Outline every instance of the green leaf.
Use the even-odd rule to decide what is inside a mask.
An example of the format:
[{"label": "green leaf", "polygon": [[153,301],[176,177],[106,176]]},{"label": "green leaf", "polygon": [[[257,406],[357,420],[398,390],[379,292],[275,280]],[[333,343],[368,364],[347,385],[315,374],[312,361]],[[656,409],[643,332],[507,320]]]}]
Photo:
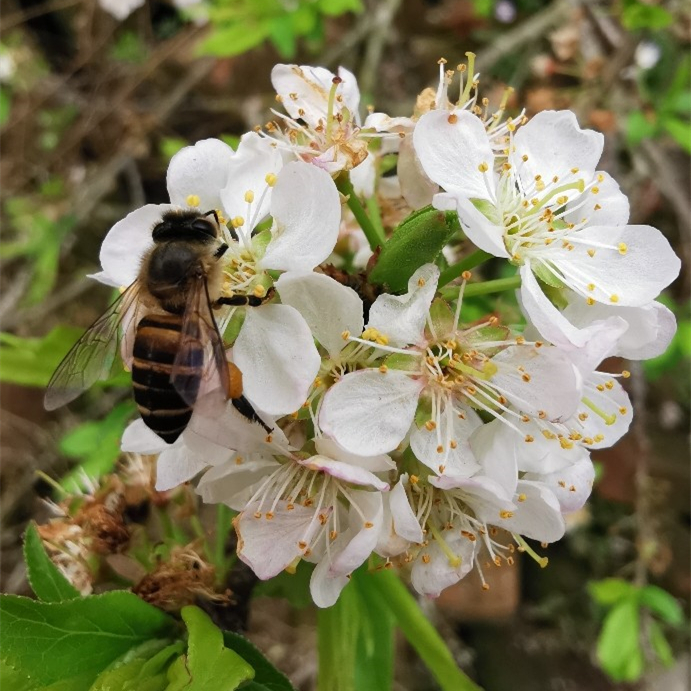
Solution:
[{"label": "green leaf", "polygon": [[687,153],[691,154],[691,123],[675,116],[669,115],[662,120],[662,126],[672,137]]},{"label": "green leaf", "polygon": [[295,691],[293,686],[285,675],[274,667],[266,658],[249,640],[238,634],[225,631],[223,635],[225,646],[235,652],[254,668],[255,674],[253,681],[243,689],[252,687],[252,683],[270,691]]},{"label": "green leaf", "polygon": [[261,20],[252,24],[241,22],[217,28],[200,44],[198,52],[203,55],[210,55],[222,57],[228,57],[241,54],[260,44],[270,35],[272,24],[270,20]]},{"label": "green leaf", "polygon": [[627,30],[632,31],[642,29],[662,29],[672,24],[674,20],[673,15],[667,10],[660,6],[641,2],[638,0],[625,0],[622,18],[622,23]]},{"label": "green leaf", "polygon": [[588,584],[588,590],[590,595],[598,604],[607,606],[615,604],[625,598],[630,597],[635,593],[636,589],[630,582],[617,578],[609,578],[599,581],[593,581]]},{"label": "green leaf", "polygon": [[9,120],[11,109],[11,95],[9,89],[6,87],[0,90],[0,128]]},{"label": "green leaf", "polygon": [[640,619],[637,599],[633,596],[622,600],[612,608],[605,618],[597,644],[597,657],[604,671],[616,681],[635,681],[642,675],[644,662],[640,642]]},{"label": "green leaf", "polygon": [[177,152],[188,145],[188,143],[185,139],[178,137],[164,137],[159,144],[159,151],[163,159],[166,161],[170,160]]},{"label": "green leaf", "polygon": [[296,35],[292,23],[287,16],[280,16],[270,22],[270,39],[282,58],[287,59],[294,57],[296,50]]},{"label": "green leaf", "polygon": [[135,403],[129,399],[116,405],[105,418],[99,421],[85,422],[67,433],[60,441],[60,451],[65,455],[79,460],[79,464],[60,480],[60,484],[70,492],[79,491],[82,487],[84,476],[93,479],[98,479],[112,470],[120,454],[120,443],[125,427],[135,411]]},{"label": "green leaf", "polygon": [[655,620],[648,621],[648,630],[650,643],[653,650],[663,665],[670,668],[674,663],[674,655],[672,649],[663,632],[659,624]]},{"label": "green leaf", "polygon": [[23,549],[27,570],[27,577],[32,590],[39,599],[45,602],[58,602],[80,597],[79,591],[69,582],[52,561],[46,552],[35,524],[32,522],[26,530]]},{"label": "green leaf", "polygon": [[46,387],[55,369],[81,334],[82,330],[72,327],[58,326],[41,338],[23,338],[4,333],[0,333],[0,358],[2,365],[0,372],[0,381],[28,386]]},{"label": "green leaf", "polygon": [[186,656],[182,656],[172,665],[169,673],[170,683],[167,691],[233,691],[243,682],[254,678],[254,669],[235,652],[225,646],[223,634],[202,610],[194,606],[187,606],[180,611],[189,633],[188,650]]},{"label": "green leaf", "polygon": [[172,643],[168,640],[153,639],[144,643],[140,646],[129,651],[98,676],[88,691],[165,691],[168,685],[167,674],[167,669],[173,659],[180,655],[184,649],[183,641]]},{"label": "green leaf", "polygon": [[258,583],[253,592],[253,596],[262,596],[286,599],[294,608],[303,609],[313,604],[309,588],[309,583],[314,566],[302,560],[297,567],[295,573],[284,571],[269,580]]},{"label": "green leaf", "polygon": [[177,623],[167,615],[127,591],[113,591],[104,594],[57,603],[45,603],[18,596],[0,595],[0,609],[3,627],[3,657],[9,665],[25,674],[36,684],[45,686],[80,675],[91,681],[109,665],[131,649],[153,638],[170,637],[177,629]]},{"label": "green leaf", "polygon": [[642,111],[633,111],[627,117],[625,129],[627,142],[631,146],[637,146],[641,141],[654,137],[658,129],[658,124],[654,119],[650,120]]},{"label": "green leaf", "polygon": [[683,611],[679,603],[671,594],[656,586],[652,585],[647,585],[641,589],[639,597],[640,604],[646,607],[661,619],[667,623],[676,626],[683,624],[684,618]]},{"label": "green leaf", "polygon": [[322,14],[329,16],[338,16],[347,12],[353,12],[358,13],[363,10],[363,5],[361,0],[317,0],[317,7]]},{"label": "green leaf", "polygon": [[392,292],[402,292],[406,290],[409,279],[419,267],[426,263],[433,262],[447,243],[460,228],[457,216],[454,212],[443,212],[428,206],[412,214],[397,227],[391,237],[383,246],[376,264],[369,277],[372,282],[387,285]]}]

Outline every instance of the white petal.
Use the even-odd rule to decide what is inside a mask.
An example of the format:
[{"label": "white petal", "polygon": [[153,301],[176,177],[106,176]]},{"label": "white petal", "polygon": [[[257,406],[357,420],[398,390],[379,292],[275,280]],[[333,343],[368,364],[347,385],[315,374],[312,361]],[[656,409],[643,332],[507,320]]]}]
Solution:
[{"label": "white petal", "polygon": [[357,506],[358,510],[351,506],[349,517],[349,531],[353,531],[355,535],[342,550],[332,558],[329,573],[334,576],[340,576],[349,574],[361,565],[370,556],[376,545],[383,523],[383,509],[381,493],[355,490],[349,493],[353,503]]},{"label": "white petal", "polygon": [[272,196],[271,211],[274,221],[272,236],[261,263],[264,268],[280,270],[311,270],[327,258],[333,250],[338,236],[341,213],[340,199],[335,184],[329,174],[313,165],[299,161],[285,165],[278,177]]},{"label": "white petal", "polygon": [[[438,597],[441,591],[462,579],[472,569],[477,541],[474,542],[461,535],[459,530],[453,529],[441,532],[446,545],[447,551],[443,550],[436,540],[430,540],[427,546],[422,548],[413,566],[411,573],[411,582],[416,591],[423,595],[431,597]],[[452,563],[448,555],[449,550],[457,557],[457,562]]]},{"label": "white petal", "polygon": [[323,472],[329,475],[349,483],[362,486],[370,486],[381,491],[386,491],[390,488],[388,484],[369,471],[359,467],[323,456],[315,455],[303,461],[299,461],[300,465],[315,471]]},{"label": "white petal", "polygon": [[349,580],[348,576],[344,575],[330,575],[330,564],[327,558],[322,558],[313,571],[310,580],[310,592],[313,601],[317,607],[323,608],[330,607],[335,604],[343,588],[348,584]]},{"label": "white petal", "polygon": [[[552,259],[555,266],[568,277],[577,274],[579,285],[567,279],[568,286],[585,296],[592,296],[596,301],[624,306],[641,306],[654,300],[662,290],[678,276],[681,262],[662,233],[653,227],[640,225],[635,226],[603,227],[587,227],[573,234],[578,243],[572,252],[561,252]],[[604,243],[617,248],[621,242],[628,248],[623,256],[617,249],[597,248],[593,257],[587,254],[588,245],[581,242]],[[595,289],[589,292],[583,286],[590,283],[595,284]]]},{"label": "white petal", "polygon": [[447,476],[435,477],[431,476],[427,479],[432,485],[441,489],[460,489],[463,493],[465,502],[470,506],[480,520],[490,523],[496,523],[502,513],[513,508],[510,495],[502,485],[490,478],[481,475],[477,475],[470,479]]},{"label": "white petal", "polygon": [[199,202],[196,206],[203,212],[222,208],[220,193],[227,183],[231,162],[235,153],[227,144],[217,139],[204,139],[191,146],[185,147],[175,154],[170,162],[167,173],[167,185],[171,204],[183,207],[193,206],[188,199],[191,196],[198,196]]},{"label": "white petal", "polygon": [[[439,415],[436,428],[430,431],[425,425],[419,428],[414,426],[410,436],[410,445],[413,452],[418,459],[437,474],[447,474],[464,477],[469,477],[481,468],[470,446],[469,438],[475,429],[482,425],[482,421],[476,413],[470,409],[464,410],[465,418],[461,419],[453,410],[451,405],[447,405]],[[455,442],[455,448],[451,445],[451,441]],[[440,446],[442,451],[437,451]]]},{"label": "white petal", "polygon": [[483,470],[483,474],[499,483],[509,496],[513,495],[518,477],[518,466],[516,452],[516,446],[521,437],[499,420],[495,420],[477,428],[470,439],[470,445]]},{"label": "white petal", "polygon": [[324,397],[320,412],[319,422],[321,429],[348,451],[362,455],[376,455],[393,450],[404,438],[413,420],[419,395],[424,383],[392,368],[385,373],[375,370],[364,370],[348,374],[331,388]]},{"label": "white petal", "polygon": [[513,516],[509,518],[501,518],[492,522],[499,527],[526,537],[548,543],[557,541],[564,535],[565,525],[561,512],[560,506],[555,496],[547,486],[537,482],[522,480],[518,483],[515,507],[512,511]]},{"label": "white petal", "polygon": [[315,446],[318,453],[344,463],[363,468],[371,472],[386,472],[396,468],[396,465],[389,455],[384,454],[373,456],[362,456],[348,452],[340,446],[333,440],[322,437],[315,439]]},{"label": "white petal", "polygon": [[368,198],[373,196],[375,190],[376,170],[375,162],[377,161],[374,153],[368,152],[366,157],[361,163],[350,170],[350,179],[356,194],[360,197]]},{"label": "white petal", "polygon": [[96,277],[102,282],[119,287],[128,286],[137,279],[141,266],[142,259],[146,252],[153,247],[152,232],[154,225],[160,221],[164,212],[172,209],[171,205],[165,204],[149,204],[130,213],[110,229],[101,246],[100,255],[100,260],[103,272]]},{"label": "white petal", "polygon": [[411,135],[401,140],[397,166],[397,172],[402,195],[410,207],[414,209],[419,209],[432,203],[433,197],[439,190],[439,186],[430,180],[424,171],[415,153]]},{"label": "white petal", "polygon": [[291,510],[286,510],[286,501],[279,501],[273,512],[273,518],[267,519],[264,513],[257,519],[254,514],[257,509],[257,504],[248,507],[234,521],[238,535],[238,544],[237,553],[239,558],[249,565],[260,580],[266,580],[278,574],[304,553],[304,549],[298,544],[302,541],[309,544],[321,524],[316,518],[314,508],[305,507],[296,503]]},{"label": "white petal", "polygon": [[[488,186],[493,189],[493,169],[494,157],[484,125],[477,117],[466,111],[458,110],[451,113],[441,110],[435,110],[427,113],[420,118],[413,133],[413,143],[418,158],[427,176],[448,192],[456,192],[470,198],[488,199]],[[479,166],[487,167],[487,172],[481,172]]]},{"label": "white petal", "polygon": [[[509,258],[509,254],[504,243],[504,227],[493,222],[473,205],[471,201],[460,195],[455,195],[456,207],[462,227],[467,236],[477,247],[497,257]],[[442,199],[450,195],[435,195],[434,204],[436,208],[441,208]],[[494,208],[488,204],[488,210],[493,212]]]},{"label": "white petal", "polygon": [[380,295],[370,309],[368,327],[372,327],[388,337],[390,346],[405,346],[411,344],[420,344],[424,339],[424,328],[431,304],[435,294],[439,276],[439,268],[432,264],[425,264],[416,271],[408,282],[408,292],[403,295],[398,296],[387,294]]},{"label": "white petal", "polygon": [[[542,111],[534,116],[527,124],[519,128],[513,139],[514,151],[512,158],[517,164],[520,176],[527,188],[535,185],[535,175],[540,175],[545,182],[557,176],[562,183],[569,179],[583,179],[588,181],[592,178],[602,153],[604,142],[603,134],[590,130],[581,130],[574,113],[570,111]],[[569,174],[572,168],[579,168],[579,173]],[[523,156],[528,156],[527,161],[522,161]],[[564,193],[573,196],[574,191]]]},{"label": "white petal", "polygon": [[538,481],[547,486],[558,500],[562,513],[569,513],[579,510],[585,503],[591,493],[595,476],[594,466],[587,453],[581,460],[561,470],[546,474],[527,473],[523,479]]},{"label": "white petal", "polygon": [[353,117],[356,124],[360,124],[359,106],[360,100],[360,94],[359,89],[355,75],[350,71],[343,67],[338,67],[338,75],[342,80],[336,95],[342,95],[343,98],[342,105],[346,107]]},{"label": "white petal", "polygon": [[156,482],[155,486],[157,491],[166,491],[186,482],[207,466],[207,462],[182,444],[178,446],[174,446],[161,453],[157,460]]},{"label": "white petal", "polygon": [[658,356],[666,350],[676,331],[676,319],[673,313],[658,301],[639,307],[628,307],[610,306],[599,303],[589,305],[581,299],[575,299],[570,302],[563,312],[565,318],[578,327],[583,327],[597,320],[603,320],[615,315],[627,321],[628,329],[618,339],[612,354],[631,360],[643,360]]},{"label": "white petal", "polygon": [[322,67],[315,67],[281,64],[277,64],[271,71],[271,80],[275,90],[281,98],[281,103],[291,117],[302,119],[312,127],[316,126],[321,119],[325,122],[327,114],[329,92],[333,84],[334,74]]},{"label": "white petal", "polygon": [[243,510],[251,495],[247,496],[247,490],[279,467],[277,461],[257,455],[246,458],[233,453],[226,463],[210,468],[201,478],[196,487],[196,493],[200,495],[205,503],[223,503],[238,511]]},{"label": "white petal", "polygon": [[[243,232],[250,232],[268,215],[273,191],[266,181],[266,175],[278,175],[283,166],[283,159],[279,151],[270,140],[261,137],[254,131],[242,136],[236,152],[229,163],[227,183],[220,192],[220,198],[227,218],[232,219],[238,217],[244,218]],[[252,191],[254,198],[251,204],[246,201],[246,193]]]},{"label": "white petal", "polygon": [[308,326],[297,310],[288,305],[268,305],[247,309],[245,321],[233,349],[235,362],[243,374],[243,383],[245,394],[256,406],[272,415],[286,414],[297,410],[306,399],[309,390],[318,372],[321,361]]},{"label": "white petal", "polygon": [[546,419],[553,421],[562,421],[570,417],[575,411],[580,399],[580,379],[567,354],[552,346],[545,345],[539,348],[531,346],[511,346],[494,357],[491,362],[499,367],[498,372],[491,378],[490,383],[498,388],[516,408],[530,415],[538,415],[542,410],[546,415]]},{"label": "white petal", "polygon": [[131,452],[149,455],[157,454],[171,447],[165,442],[154,432],[147,426],[140,417],[130,423],[124,431],[121,441],[121,450],[127,452]]},{"label": "white petal", "polygon": [[312,272],[294,272],[290,271],[281,275],[275,285],[280,295],[282,303],[296,309],[306,321],[317,341],[326,348],[332,358],[337,356],[347,343],[342,334],[347,331],[354,336],[359,336],[362,332],[364,321],[362,300],[353,289],[339,283],[329,276]]},{"label": "white petal", "polygon": [[408,500],[405,489],[408,479],[408,475],[404,473],[388,495],[389,499],[389,504],[395,532],[401,537],[408,541],[415,543],[422,543],[424,540],[422,529],[412,508]]},{"label": "white petal", "polygon": [[618,184],[608,173],[600,172],[601,181],[597,181],[598,195],[593,195],[589,189],[566,206],[567,211],[563,218],[567,222],[577,224],[587,221],[589,225],[606,226],[620,226],[628,224],[630,209],[628,198],[621,191]]},{"label": "white petal", "polygon": [[[603,415],[599,415],[583,402],[579,406],[578,413],[571,422],[570,426],[574,427],[587,438],[595,439],[593,443],[587,443],[588,448],[607,448],[613,446],[629,429],[633,416],[633,408],[628,395],[619,382],[613,379],[606,373],[596,372],[584,383],[583,401],[587,401],[597,408]],[[578,416],[588,416],[584,421]],[[598,390],[598,386],[604,387],[602,391]]]}]

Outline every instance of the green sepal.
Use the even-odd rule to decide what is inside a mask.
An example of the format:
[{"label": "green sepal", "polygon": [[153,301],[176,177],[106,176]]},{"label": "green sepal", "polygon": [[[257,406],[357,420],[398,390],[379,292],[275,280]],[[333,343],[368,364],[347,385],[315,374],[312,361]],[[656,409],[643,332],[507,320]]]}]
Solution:
[{"label": "green sepal", "polygon": [[377,284],[387,285],[391,293],[404,292],[407,288],[408,281],[418,268],[427,263],[434,262],[445,245],[461,229],[456,212],[443,212],[428,206],[409,215],[394,231],[391,237],[384,244],[374,267],[369,276],[370,281]]},{"label": "green sepal", "polygon": [[566,288],[566,285],[542,264],[536,263],[531,265],[532,272],[539,281],[547,286],[557,289],[561,289]]},{"label": "green sepal", "polygon": [[454,313],[449,304],[441,298],[435,298],[431,305],[429,314],[434,333],[437,338],[442,338],[450,335],[454,327]]}]

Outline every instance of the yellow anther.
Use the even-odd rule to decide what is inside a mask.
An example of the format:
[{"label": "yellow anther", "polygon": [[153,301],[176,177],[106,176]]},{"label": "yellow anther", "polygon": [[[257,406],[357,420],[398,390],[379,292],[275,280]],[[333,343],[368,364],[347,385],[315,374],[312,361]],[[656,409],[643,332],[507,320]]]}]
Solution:
[{"label": "yellow anther", "polygon": [[579,168],[577,167],[575,167],[571,169],[571,173],[576,174],[579,172]]},{"label": "yellow anther", "polygon": [[522,155],[522,160],[523,162],[527,162],[529,158],[527,154],[523,154],[525,155]]},{"label": "yellow anther", "polygon": [[251,190],[249,190],[245,192],[244,199],[247,203],[252,203],[254,200],[254,192]]},{"label": "yellow anther", "polygon": [[613,303],[618,303],[619,301],[619,296],[616,294],[612,294],[610,297],[610,301]]},{"label": "yellow anther", "polygon": [[489,169],[489,167],[487,163],[485,162],[483,162],[479,164],[478,169],[481,173],[484,173],[488,171]]},{"label": "yellow anther", "polygon": [[341,333],[341,336],[343,340],[347,340],[349,339],[351,334],[350,333],[348,330],[346,330]]},{"label": "yellow anther", "polygon": [[409,480],[410,484],[415,485],[419,482],[419,480],[418,476],[410,474]]},{"label": "yellow anther", "polygon": [[597,177],[597,181],[600,183],[604,182],[604,176],[602,173],[598,173]]},{"label": "yellow anther", "polygon": [[200,206],[201,202],[200,198],[198,195],[194,194],[189,194],[186,199],[187,205],[191,207],[195,207]]},{"label": "yellow anther", "polygon": [[421,277],[420,277],[417,282],[418,287],[424,287],[426,283],[425,279]]},{"label": "yellow anther", "polygon": [[275,517],[274,516],[273,512],[268,511],[265,515],[266,520],[271,520]]},{"label": "yellow anther", "polygon": [[594,305],[595,304],[595,300],[591,297],[587,297],[586,299],[586,303],[590,306]]},{"label": "yellow anther", "polygon": [[622,406],[622,407],[619,408],[619,412],[621,415],[625,415],[628,413],[628,409],[627,408]]},{"label": "yellow anther", "polygon": [[384,364],[382,364],[379,368],[379,372],[383,374],[387,373],[388,371],[388,366]]},{"label": "yellow anther", "polygon": [[364,527],[367,529],[370,529],[375,526],[374,525],[372,522],[368,521],[364,523]]},{"label": "yellow anther", "polygon": [[452,440],[454,439],[450,440],[449,444],[451,448],[452,449],[456,449],[458,445],[456,440]]},{"label": "yellow anther", "polygon": [[559,438],[559,442],[561,447],[566,450],[572,449],[574,447],[574,443],[569,440],[566,438],[560,435]]},{"label": "yellow anther", "polygon": [[277,176],[273,173],[269,173],[265,176],[265,180],[267,184],[271,187],[275,185],[277,180]]},{"label": "yellow anther", "polygon": [[591,248],[587,250],[587,254],[591,257],[594,257],[596,252],[596,250]]},{"label": "yellow anther", "polygon": [[622,242],[618,244],[618,250],[621,255],[625,255],[627,253],[628,249],[627,244]]},{"label": "yellow anther", "polygon": [[243,217],[239,216],[237,216],[232,219],[231,218],[231,223],[234,228],[238,228],[243,226],[245,222]]},{"label": "yellow anther", "polygon": [[429,554],[424,554],[423,553],[422,558],[423,563],[428,564],[429,564],[431,559]]},{"label": "yellow anther", "polygon": [[531,381],[531,377],[529,374],[525,373],[524,373],[521,378],[526,383]]},{"label": "yellow anther", "polygon": [[472,274],[471,272],[466,270],[467,271],[462,272],[461,277],[464,279],[462,280],[468,281],[472,278]]},{"label": "yellow anther", "polygon": [[435,421],[433,420],[428,420],[425,424],[425,428],[429,431],[433,431],[437,426]]},{"label": "yellow anther", "polygon": [[443,453],[444,451],[444,447],[441,445],[440,445],[436,447],[436,452],[439,453]]},{"label": "yellow anther", "polygon": [[526,501],[527,497],[526,494],[522,493],[517,496],[517,500],[518,502],[522,502]]},{"label": "yellow anther", "polygon": [[533,436],[528,434],[528,435],[525,436],[524,441],[528,443],[530,443],[534,442],[534,438]]},{"label": "yellow anther", "polygon": [[513,517],[514,513],[511,511],[506,510],[502,510],[499,514],[500,518],[505,519],[509,519]]},{"label": "yellow anther", "polygon": [[266,289],[263,285],[259,284],[254,287],[253,292],[254,296],[258,298],[262,298],[266,296]]},{"label": "yellow anther", "polygon": [[605,382],[605,385],[606,389],[611,390],[613,389],[614,385],[614,381],[610,380],[609,380]]},{"label": "yellow anther", "polygon": [[458,120],[458,116],[454,113],[453,113],[448,116],[447,121],[450,124],[455,124]]},{"label": "yellow anther", "polygon": [[631,375],[629,371],[628,370],[624,370],[621,372],[621,376],[624,378],[629,378]]}]

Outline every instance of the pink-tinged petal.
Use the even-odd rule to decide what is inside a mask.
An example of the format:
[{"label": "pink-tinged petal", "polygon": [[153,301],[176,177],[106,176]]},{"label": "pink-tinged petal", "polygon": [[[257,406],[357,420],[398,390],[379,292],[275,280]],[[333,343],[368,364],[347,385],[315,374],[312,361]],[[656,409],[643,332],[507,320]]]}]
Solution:
[{"label": "pink-tinged petal", "polygon": [[[427,546],[422,548],[413,566],[411,574],[411,582],[416,591],[423,595],[435,598],[439,596],[442,590],[456,583],[469,573],[473,566],[477,541],[472,541],[461,535],[459,529],[452,529],[442,531],[446,549],[442,549],[436,540],[430,540]],[[456,557],[452,560],[449,553]]]},{"label": "pink-tinged petal", "polygon": [[[573,251],[560,253],[554,257],[553,263],[566,277],[578,275],[578,285],[567,279],[568,285],[585,297],[591,297],[599,302],[624,306],[642,306],[652,301],[679,275],[681,261],[660,231],[650,226],[588,227],[574,233],[575,247]],[[588,254],[589,243],[608,244],[615,249],[596,248],[592,255]],[[594,284],[594,289],[589,292],[583,284]],[[623,254],[618,250],[619,246],[626,248]]]},{"label": "pink-tinged petal", "polygon": [[[171,160],[167,172],[167,187],[172,205],[183,207],[196,206],[202,213],[222,208],[220,193],[227,183],[231,163],[235,153],[227,144],[217,139],[204,139],[191,146],[185,147],[176,153]],[[190,196],[198,197],[199,201],[196,205],[190,203]]]},{"label": "pink-tinged petal", "polygon": [[101,245],[100,260],[103,272],[94,276],[98,280],[109,285],[120,287],[128,286],[137,279],[141,266],[142,259],[148,250],[153,247],[152,232],[153,228],[161,219],[164,212],[172,209],[171,205],[165,204],[150,204],[133,211],[111,228]]},{"label": "pink-tinged petal", "polygon": [[362,300],[353,289],[343,285],[328,276],[310,271],[304,272],[295,272],[291,271],[281,275],[275,285],[280,295],[282,304],[288,305],[296,309],[303,317],[315,338],[329,353],[332,358],[336,357],[347,343],[343,337],[344,331],[358,337],[362,332],[364,321]]},{"label": "pink-tinged petal", "polygon": [[401,296],[382,294],[376,299],[370,310],[368,326],[376,329],[381,333],[387,336],[389,345],[400,347],[423,342],[426,319],[435,294],[439,277],[439,268],[432,264],[425,264],[416,271],[408,282],[408,292]]},{"label": "pink-tinged petal", "polygon": [[[611,447],[629,430],[633,417],[633,408],[628,395],[620,383],[605,373],[596,372],[584,383],[583,398],[576,415],[569,426],[578,430],[584,437],[584,443],[590,448],[594,449]],[[596,387],[603,387],[602,392]]]},{"label": "pink-tinged petal", "polygon": [[286,414],[297,410],[306,399],[309,390],[318,372],[321,360],[307,324],[298,311],[289,306],[269,304],[247,310],[245,320],[233,350],[235,362],[243,374],[243,384],[245,395],[260,409],[272,415]]},{"label": "pink-tinged petal", "polygon": [[320,412],[319,423],[322,430],[349,452],[361,455],[376,455],[386,453],[396,448],[406,435],[413,420],[419,395],[424,385],[422,381],[413,378],[405,373],[390,368],[385,374],[377,370],[361,370],[347,375],[325,393]]},{"label": "pink-tinged petal", "polygon": [[[583,179],[587,182],[591,180],[602,154],[604,139],[602,134],[594,131],[581,129],[573,112],[569,111],[544,111],[537,114],[525,125],[520,127],[513,138],[513,146],[512,159],[526,188],[533,189],[535,184],[535,176],[540,175],[544,181],[551,181],[556,175],[562,184],[571,180]],[[575,190],[563,192],[573,198]],[[569,172],[575,168],[579,169],[576,174]]]},{"label": "pink-tinged petal", "polygon": [[266,580],[277,575],[302,555],[321,525],[316,516],[314,508],[305,507],[299,504],[290,504],[293,508],[288,511],[286,501],[279,501],[273,511],[273,517],[269,519],[264,512],[258,519],[255,515],[258,505],[254,504],[246,508],[234,521],[238,537],[237,553],[239,558],[251,568],[260,580]]},{"label": "pink-tinged petal", "polygon": [[[545,419],[552,421],[564,421],[575,412],[580,400],[580,377],[567,354],[552,346],[537,347],[524,345],[510,347],[502,351],[491,360],[498,368],[497,373],[491,378],[490,383],[509,400],[511,404],[524,413],[532,415],[544,414]],[[559,382],[559,386],[555,386],[554,382]]]},{"label": "pink-tinged petal", "polygon": [[389,506],[395,532],[399,536],[412,543],[422,543],[424,540],[422,529],[416,516],[408,500],[405,488],[408,482],[408,475],[404,473],[388,495],[389,499]]},{"label": "pink-tinged petal", "polygon": [[470,439],[470,444],[477,460],[482,468],[482,473],[500,484],[510,497],[515,490],[518,477],[518,465],[516,451],[516,445],[523,442],[520,436],[500,420],[495,420],[477,428]]},{"label": "pink-tinged petal", "polygon": [[383,454],[372,456],[362,456],[348,452],[340,446],[333,440],[322,437],[315,439],[315,446],[318,454],[373,472],[387,472],[396,468],[396,465],[389,455]]},{"label": "pink-tinged petal", "polygon": [[[267,183],[267,175],[278,175],[283,166],[283,159],[279,150],[270,140],[260,137],[255,131],[243,135],[235,154],[229,162],[227,184],[220,190],[220,199],[227,218],[232,219],[240,216],[245,222],[241,230],[249,234],[256,225],[266,218],[269,212],[273,190]],[[251,204],[246,200],[247,192],[252,192],[254,198]]]},{"label": "pink-tinged petal", "polygon": [[659,302],[653,302],[640,307],[622,307],[605,305],[600,303],[589,305],[582,299],[577,298],[570,301],[563,314],[575,326],[582,328],[596,321],[602,321],[616,315],[628,324],[628,329],[617,338],[616,347],[609,353],[631,360],[643,360],[659,356],[667,349],[676,331],[676,318],[670,310]]},{"label": "pink-tinged petal", "polygon": [[564,535],[565,525],[558,500],[550,489],[542,483],[524,480],[520,480],[516,491],[515,508],[511,510],[511,516],[492,521],[496,526],[531,539],[549,543],[557,541]]},{"label": "pink-tinged petal", "polygon": [[338,236],[341,213],[340,199],[335,184],[329,174],[313,165],[299,161],[286,164],[279,175],[273,193],[271,204],[271,213],[274,219],[274,225],[271,230],[272,236],[261,263],[265,269],[309,271],[326,259],[332,252]]},{"label": "pink-tinged petal", "polygon": [[386,491],[390,488],[388,484],[369,471],[343,462],[334,460],[325,456],[316,455],[298,462],[303,466],[315,471],[323,472],[346,482],[362,486],[370,486],[381,491]]},{"label": "pink-tinged petal", "polygon": [[241,453],[266,452],[273,448],[279,452],[289,447],[288,440],[272,418],[258,411],[258,414],[271,430],[271,442],[269,442],[266,430],[258,423],[249,420],[238,412],[231,402],[225,400],[219,389],[197,400],[192,417],[187,430],[225,449],[232,449]]},{"label": "pink-tinged petal", "polygon": [[[121,450],[126,452],[141,453],[139,454],[150,455],[157,454],[171,447],[164,441],[144,423],[142,419],[138,418],[130,423],[124,431],[121,441]],[[177,442],[181,445],[182,441]]]},{"label": "pink-tinged petal", "polygon": [[589,225],[606,226],[622,226],[628,224],[630,209],[628,198],[621,191],[618,184],[608,173],[600,172],[597,184],[598,194],[594,196],[589,189],[567,205],[564,221],[578,225],[586,221]]},{"label": "pink-tinged petal", "polygon": [[207,466],[206,461],[188,448],[184,444],[171,447],[160,454],[157,460],[156,482],[155,486],[157,491],[166,491],[186,482],[192,478]]},{"label": "pink-tinged petal", "polygon": [[348,584],[349,580],[348,575],[332,575],[330,572],[330,563],[327,558],[322,558],[313,571],[310,580],[310,592],[313,601],[317,607],[323,608],[330,607],[335,604],[343,589]]},{"label": "pink-tinged petal", "polygon": [[488,187],[494,189],[493,173],[494,155],[484,125],[480,119],[466,111],[459,110],[452,112],[436,110],[427,113],[420,118],[413,132],[413,143],[418,158],[427,176],[448,192],[460,194],[467,198],[489,199]]},{"label": "pink-tinged petal", "polygon": [[251,497],[253,486],[280,466],[277,462],[258,454],[241,457],[237,454],[233,454],[226,463],[210,468],[201,478],[196,487],[196,493],[200,495],[205,503],[224,503],[236,511],[242,511]]},{"label": "pink-tinged petal", "polygon": [[460,418],[453,410],[451,405],[446,405],[444,410],[440,412],[435,429],[430,430],[424,425],[419,428],[415,425],[410,436],[410,445],[413,452],[418,459],[437,474],[448,474],[456,476],[470,477],[481,468],[470,446],[469,439],[474,430],[483,424],[477,413],[469,409],[464,411],[465,418]]},{"label": "pink-tinged petal", "polygon": [[557,499],[562,513],[567,514],[581,509],[592,492],[595,475],[595,470],[589,454],[585,454],[580,460],[558,471],[543,474],[533,473],[527,473],[523,479],[529,481],[537,481],[548,487]]},{"label": "pink-tinged petal", "polygon": [[353,503],[357,506],[358,511],[351,505],[348,521],[348,533],[355,533],[342,550],[336,552],[331,559],[329,574],[333,576],[341,576],[349,574],[365,562],[372,553],[377,543],[379,534],[383,525],[383,506],[381,493],[356,490],[349,492]]},{"label": "pink-tinged petal", "polygon": [[[454,196],[460,222],[467,237],[479,248],[497,257],[510,258],[504,243],[504,226],[497,223],[496,219],[492,220],[483,213],[468,199],[459,195]],[[436,208],[443,208],[443,199],[451,195],[436,195],[433,203]],[[496,210],[488,202],[485,211],[491,215]]]},{"label": "pink-tinged petal", "polygon": [[[418,209],[431,204],[435,194],[439,191],[439,186],[426,175],[416,155],[411,135],[401,140],[397,167],[397,172],[401,190],[401,194],[411,208]],[[453,211],[456,208],[454,199]],[[440,207],[435,205],[435,209]]]}]

